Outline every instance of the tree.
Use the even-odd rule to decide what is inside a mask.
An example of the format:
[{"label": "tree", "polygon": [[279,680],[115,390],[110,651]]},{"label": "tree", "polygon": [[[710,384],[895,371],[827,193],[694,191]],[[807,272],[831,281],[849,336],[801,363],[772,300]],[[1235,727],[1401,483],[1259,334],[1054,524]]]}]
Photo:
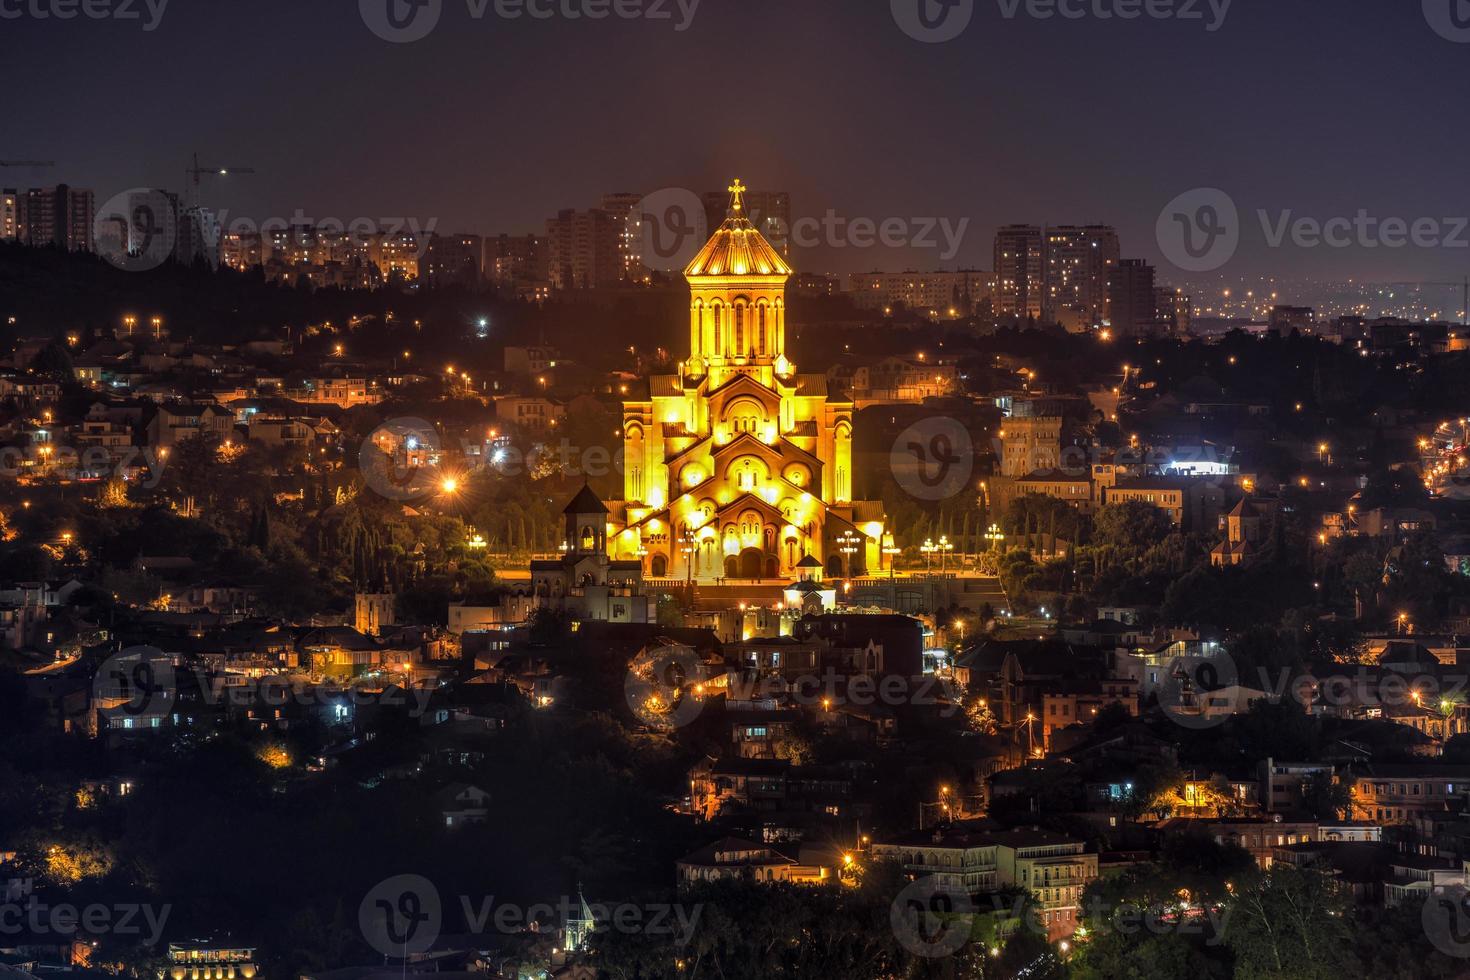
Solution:
[{"label": "tree", "polygon": [[1346,784],[1337,780],[1331,772],[1315,771],[1304,780],[1302,786],[1303,809],[1321,822],[1341,820],[1350,810],[1352,803],[1352,792]]},{"label": "tree", "polygon": [[1154,505],[1139,501],[1127,501],[1121,504],[1102,507],[1094,518],[1093,541],[1096,546],[1114,548],[1126,554],[1137,554],[1162,543],[1173,530],[1167,514]]},{"label": "tree", "polygon": [[1226,941],[1236,956],[1236,977],[1244,979],[1290,977],[1302,980],[1335,980],[1343,976],[1364,976],[1353,950],[1354,931],[1349,927],[1351,905],[1333,879],[1322,871],[1278,864],[1257,885],[1243,890],[1233,905]]}]

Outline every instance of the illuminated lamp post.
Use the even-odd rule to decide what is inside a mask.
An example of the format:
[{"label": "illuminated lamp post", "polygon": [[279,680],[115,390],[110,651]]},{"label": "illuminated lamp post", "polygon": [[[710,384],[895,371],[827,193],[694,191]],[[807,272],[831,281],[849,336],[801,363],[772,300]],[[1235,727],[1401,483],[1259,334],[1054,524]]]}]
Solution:
[{"label": "illuminated lamp post", "polygon": [[850,530],[848,530],[838,537],[839,551],[845,556],[844,563],[848,579],[852,578],[854,573],[853,564],[853,558],[860,550],[859,545],[861,538]]},{"label": "illuminated lamp post", "polygon": [[890,580],[892,583],[895,573],[895,569],[896,557],[902,553],[902,549],[897,546],[891,534],[885,534],[884,545],[882,552],[887,558],[889,564]]}]

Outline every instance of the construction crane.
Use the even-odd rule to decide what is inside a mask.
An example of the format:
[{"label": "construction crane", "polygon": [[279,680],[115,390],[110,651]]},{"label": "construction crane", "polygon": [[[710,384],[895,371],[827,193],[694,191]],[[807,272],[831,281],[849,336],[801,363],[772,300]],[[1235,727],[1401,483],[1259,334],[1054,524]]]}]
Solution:
[{"label": "construction crane", "polygon": [[201,166],[197,152],[193,154],[191,167],[186,168],[186,173],[189,177],[191,188],[189,206],[198,206],[199,200],[199,189],[202,176],[208,174],[219,176],[226,176],[230,174],[252,174],[256,172],[253,168],[245,167],[237,167]]}]

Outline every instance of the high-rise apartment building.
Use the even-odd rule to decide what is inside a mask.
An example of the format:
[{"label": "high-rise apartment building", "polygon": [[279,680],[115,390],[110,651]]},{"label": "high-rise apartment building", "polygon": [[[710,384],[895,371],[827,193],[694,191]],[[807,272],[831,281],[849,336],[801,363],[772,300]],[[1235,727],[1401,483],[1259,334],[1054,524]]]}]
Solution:
[{"label": "high-rise apartment building", "polygon": [[[790,193],[782,191],[764,191],[746,190],[744,194],[745,213],[749,221],[784,259],[790,259],[792,217]],[[712,231],[722,225],[726,218],[729,195],[728,191],[709,191],[702,196],[707,228]]]},{"label": "high-rise apartment building", "polygon": [[1175,337],[1186,338],[1192,333],[1193,306],[1191,297],[1178,288],[1165,286],[1155,286],[1155,309],[1158,320],[1165,330]]},{"label": "high-rise apartment building", "polygon": [[646,273],[642,260],[642,227],[639,207],[644,195],[630,192],[617,192],[604,195],[600,208],[611,216],[617,227],[617,239],[621,278],[631,281],[645,279]]},{"label": "high-rise apartment building", "polygon": [[599,209],[580,211],[567,209],[547,221],[547,235],[550,245],[550,279],[553,287],[560,290],[592,288],[617,284],[623,277],[623,254],[619,246],[625,224],[609,212]]},{"label": "high-rise apartment building", "polygon": [[219,266],[221,261],[221,228],[217,213],[198,206],[184,209],[178,214],[177,231],[173,255],[175,261],[190,266],[199,261],[212,270]]},{"label": "high-rise apartment building", "polygon": [[22,234],[22,226],[21,213],[23,197],[16,189],[7,188],[0,191],[0,240],[7,241],[15,241],[20,239]]},{"label": "high-rise apartment building", "polygon": [[522,287],[534,287],[550,281],[550,244],[547,238],[531,234],[518,236],[503,234],[485,239],[485,274],[500,289],[518,289]]},{"label": "high-rise apartment building", "polygon": [[1122,337],[1145,337],[1159,333],[1161,326],[1156,302],[1155,269],[1143,260],[1129,259],[1120,261],[1109,277],[1107,297],[1107,320],[1115,334]]},{"label": "high-rise apartment building", "polygon": [[435,235],[430,236],[424,258],[424,276],[431,286],[459,285],[470,288],[477,287],[483,275],[485,244],[483,236],[471,234]]},{"label": "high-rise apartment building", "polygon": [[915,312],[938,319],[968,317],[982,304],[991,300],[995,284],[995,273],[976,270],[884,273],[880,272],[852,274],[848,278],[848,292],[857,308],[888,311],[900,304]]},{"label": "high-rise apartment building", "polygon": [[95,199],[92,191],[63,184],[48,188],[32,188],[26,194],[24,206],[25,242],[37,246],[55,246],[71,251],[91,251],[93,247],[93,226],[95,215]]},{"label": "high-rise apartment building", "polygon": [[996,316],[1012,316],[1021,320],[1042,318],[1044,287],[1044,242],[1042,228],[1032,225],[1007,225],[997,231],[994,243],[994,269],[996,280],[993,305]]},{"label": "high-rise apartment building", "polygon": [[1120,259],[1120,246],[1116,229],[1105,225],[1063,225],[1047,228],[1044,237],[1044,298],[1042,316],[1047,323],[1059,323],[1071,332],[1086,332],[1101,323],[1105,317],[1109,275]]}]

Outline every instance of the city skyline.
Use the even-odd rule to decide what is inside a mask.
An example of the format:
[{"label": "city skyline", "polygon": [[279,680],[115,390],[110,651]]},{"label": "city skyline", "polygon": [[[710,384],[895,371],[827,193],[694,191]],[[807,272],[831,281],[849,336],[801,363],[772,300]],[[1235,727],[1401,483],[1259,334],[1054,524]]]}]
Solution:
[{"label": "city skyline", "polygon": [[[1467,208],[1447,188],[1467,143],[1440,111],[1466,83],[1455,68],[1470,51],[1438,35],[1418,8],[1341,11],[1332,19],[1234,4],[1217,30],[1183,21],[1039,19],[980,5],[965,33],[946,44],[920,44],[898,28],[890,10],[701,3],[685,31],[658,21],[476,20],[459,4],[445,4],[438,30],[414,44],[393,44],[373,35],[356,9],[307,11],[270,1],[243,12],[170,5],[151,32],[123,21],[7,19],[22,76],[53,79],[15,104],[6,158],[55,160],[45,179],[0,171],[3,185],[67,182],[108,195],[137,186],[181,189],[190,154],[258,171],[204,190],[212,205],[236,214],[407,215],[439,219],[442,233],[536,232],[561,207],[588,207],[610,191],[722,187],[732,167],[752,186],[789,190],[796,217],[968,220],[970,229],[953,261],[940,263],[931,248],[855,248],[825,241],[802,258],[803,267],[841,273],[884,268],[987,268],[993,230],[1010,223],[1115,225],[1125,252],[1173,273],[1153,231],[1169,200],[1196,188],[1221,188],[1241,210],[1243,236],[1228,271],[1240,274],[1432,282],[1463,276],[1469,253],[1447,223],[1439,247],[1343,247],[1270,243],[1283,219],[1452,220]],[[763,118],[751,132],[727,126],[695,141],[684,137],[708,109],[696,92],[628,69],[657,64],[659,79],[698,76],[735,37],[761,37],[760,70],[747,75],[741,103],[780,104],[841,85],[841,102]],[[370,95],[358,72],[368,65],[433,84],[451,65],[468,73],[454,91],[479,92],[470,110],[455,100],[427,97],[392,131],[379,121],[405,109],[410,85]],[[141,95],[98,98],[74,67],[124,41],[140,53],[124,69]],[[204,86],[164,85],[163,78],[217,72],[212,53],[226,40],[262,51],[266,70]],[[549,67],[576,63],[579,71],[544,80],[550,112],[509,96]],[[1246,52],[1272,65],[1270,73],[1238,73],[1225,85],[1200,64],[1234,64]],[[1029,62],[1047,69],[1035,84],[1007,94],[1006,70]],[[1394,155],[1395,181],[1380,182],[1381,147],[1397,140],[1413,150]],[[1342,71],[1367,38],[1372,39],[1376,70]],[[808,37],[831,39],[820,67],[799,55]],[[595,92],[582,78],[619,77],[623,83]],[[922,80],[938,70],[952,81],[933,91]],[[1087,76],[1105,69],[1110,84],[1090,87]],[[592,168],[585,148],[600,146]]]}]

